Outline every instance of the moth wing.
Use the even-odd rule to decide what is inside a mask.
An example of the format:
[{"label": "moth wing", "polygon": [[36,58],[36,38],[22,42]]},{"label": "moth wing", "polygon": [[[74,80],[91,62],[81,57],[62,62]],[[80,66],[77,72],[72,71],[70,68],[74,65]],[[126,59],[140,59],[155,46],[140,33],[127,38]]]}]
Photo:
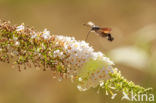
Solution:
[{"label": "moth wing", "polygon": [[106,33],[107,34],[111,32],[113,30],[110,28],[101,28],[101,32]]},{"label": "moth wing", "polygon": [[90,21],[89,20],[88,25],[92,27],[96,25],[92,22]]}]

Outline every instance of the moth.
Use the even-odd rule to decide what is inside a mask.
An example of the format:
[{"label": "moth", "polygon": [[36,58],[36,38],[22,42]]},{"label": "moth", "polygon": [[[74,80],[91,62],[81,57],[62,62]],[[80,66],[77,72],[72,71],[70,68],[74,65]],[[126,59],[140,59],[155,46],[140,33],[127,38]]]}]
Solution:
[{"label": "moth", "polygon": [[91,28],[87,34],[86,39],[85,38],[86,42],[90,33],[91,32],[95,32],[96,33],[101,37],[107,38],[107,40],[112,41],[115,39],[113,38],[111,33],[112,29],[111,28],[107,28],[107,27],[102,28],[96,25],[92,22],[91,21],[86,24],[83,25],[87,26]]}]

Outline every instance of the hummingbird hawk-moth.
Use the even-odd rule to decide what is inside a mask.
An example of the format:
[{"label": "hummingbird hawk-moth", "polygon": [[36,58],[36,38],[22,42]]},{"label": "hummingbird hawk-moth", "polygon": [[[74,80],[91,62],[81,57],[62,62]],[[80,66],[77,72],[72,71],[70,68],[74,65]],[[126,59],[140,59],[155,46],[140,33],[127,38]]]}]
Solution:
[{"label": "hummingbird hawk-moth", "polygon": [[90,33],[91,32],[93,31],[97,33],[100,37],[104,37],[108,39],[109,41],[113,41],[114,39],[111,34],[112,29],[110,28],[105,27],[103,28],[100,27],[95,25],[93,22],[88,22],[88,24],[83,24],[86,26],[91,27],[91,28],[87,34],[87,36],[85,40],[87,40]]}]

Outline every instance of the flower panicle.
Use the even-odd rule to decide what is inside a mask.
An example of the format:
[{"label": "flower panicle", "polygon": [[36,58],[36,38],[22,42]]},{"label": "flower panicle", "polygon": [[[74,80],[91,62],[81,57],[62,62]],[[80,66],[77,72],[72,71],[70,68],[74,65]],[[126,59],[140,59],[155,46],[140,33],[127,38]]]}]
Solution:
[{"label": "flower panicle", "polygon": [[[59,80],[63,79],[68,78],[77,83],[77,88],[81,91],[85,91],[92,87],[94,88],[98,86],[101,88],[106,88],[104,89],[110,92],[112,88],[117,91],[121,90],[122,91],[127,92],[133,89],[137,91],[143,90],[141,91],[147,91],[145,89],[125,80],[121,75],[120,72],[113,67],[114,63],[107,57],[101,52],[95,52],[93,48],[89,44],[84,41],[77,41],[74,37],[70,37],[58,35],[53,35],[49,30],[45,29],[41,32],[34,31],[34,29],[24,25],[24,22],[20,25],[12,25],[8,22],[0,20],[0,61],[9,63],[13,61],[13,65],[18,67],[20,72],[22,68],[27,69],[28,67],[32,67],[40,68],[44,70],[50,69],[52,72],[54,77],[59,79]],[[115,98],[116,94],[114,94],[112,98]]]}]

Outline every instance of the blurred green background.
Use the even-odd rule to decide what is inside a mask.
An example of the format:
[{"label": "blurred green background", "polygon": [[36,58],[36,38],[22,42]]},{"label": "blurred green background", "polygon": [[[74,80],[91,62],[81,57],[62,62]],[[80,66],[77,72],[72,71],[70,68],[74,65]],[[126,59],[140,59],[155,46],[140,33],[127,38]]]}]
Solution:
[{"label": "blurred green background", "polygon": [[[123,76],[130,81],[134,81],[135,83],[147,88],[147,87],[151,87],[154,89],[153,93],[155,93],[156,85],[156,19],[156,0],[0,0],[0,19],[10,20],[14,24],[20,24],[23,22],[27,25],[32,26],[41,31],[45,28],[51,31],[52,34],[71,36],[75,36],[77,40],[84,40],[89,29],[83,26],[82,24],[92,21],[96,24],[103,27],[110,27],[113,29],[112,34],[115,39],[112,43],[103,38],[99,37],[93,33],[89,36],[88,41],[93,47],[96,51],[101,51],[111,58],[115,62],[116,66],[121,70]],[[85,92],[79,92],[74,84],[67,80],[60,82],[52,78],[51,71],[42,72],[42,71],[31,68],[25,71],[19,72],[15,69],[12,69],[10,64],[0,63],[0,103],[121,103],[125,103],[128,101],[121,101],[119,97],[118,97],[113,100],[110,99],[110,96],[106,96],[103,94],[96,94],[97,89],[91,89]]]}]

